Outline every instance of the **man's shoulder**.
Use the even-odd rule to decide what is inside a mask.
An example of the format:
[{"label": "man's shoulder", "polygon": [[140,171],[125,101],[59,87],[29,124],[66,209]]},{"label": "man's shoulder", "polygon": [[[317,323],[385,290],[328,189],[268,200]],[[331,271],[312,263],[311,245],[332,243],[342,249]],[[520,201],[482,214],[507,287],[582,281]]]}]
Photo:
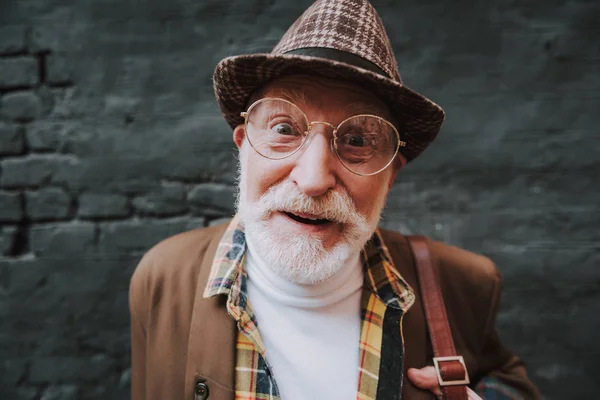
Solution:
[{"label": "man's shoulder", "polygon": [[132,278],[132,282],[141,280],[145,281],[152,280],[163,280],[175,275],[180,279],[191,273],[196,275],[201,267],[205,258],[211,250],[216,248],[229,223],[225,223],[209,227],[196,229],[180,233],[162,240],[146,252],[137,266]]},{"label": "man's shoulder", "polygon": [[[464,279],[472,283],[476,283],[482,281],[495,281],[499,279],[499,273],[494,262],[489,258],[483,255],[455,246],[428,238],[428,244],[433,258],[438,261],[441,276],[450,279]],[[398,232],[384,229],[380,229],[384,241],[388,247],[393,246],[399,246],[405,248],[409,253],[408,237]]]},{"label": "man's shoulder", "polygon": [[459,270],[475,278],[480,277],[486,277],[491,278],[500,276],[495,264],[489,257],[462,248],[444,243],[439,241],[429,240],[429,246],[433,255],[439,260],[440,268]]}]

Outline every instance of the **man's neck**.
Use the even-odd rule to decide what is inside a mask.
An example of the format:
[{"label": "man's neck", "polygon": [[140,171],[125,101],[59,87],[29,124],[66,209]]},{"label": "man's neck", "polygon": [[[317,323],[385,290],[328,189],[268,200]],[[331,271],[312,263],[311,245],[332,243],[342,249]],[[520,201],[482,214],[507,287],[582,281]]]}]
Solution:
[{"label": "man's neck", "polygon": [[262,290],[268,292],[273,299],[284,304],[304,308],[322,307],[339,301],[345,298],[362,286],[363,280],[363,274],[359,251],[354,255],[330,278],[322,282],[311,284],[301,284],[290,281],[278,275],[274,269],[263,260],[253,243],[251,238],[247,236],[246,241],[247,248],[245,268],[250,280]]}]

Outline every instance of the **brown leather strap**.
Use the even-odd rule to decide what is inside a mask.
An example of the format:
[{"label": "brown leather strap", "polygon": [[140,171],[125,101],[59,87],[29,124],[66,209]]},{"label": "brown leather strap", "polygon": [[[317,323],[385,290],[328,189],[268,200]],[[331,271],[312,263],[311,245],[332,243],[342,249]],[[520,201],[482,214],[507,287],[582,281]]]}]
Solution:
[{"label": "brown leather strap", "polygon": [[438,377],[444,400],[467,400],[468,373],[462,357],[457,356],[455,347],[450,329],[441,291],[436,275],[426,238],[422,236],[407,236],[408,240],[412,249],[415,260],[418,279],[427,322],[430,334],[434,355],[434,363],[438,372]]}]

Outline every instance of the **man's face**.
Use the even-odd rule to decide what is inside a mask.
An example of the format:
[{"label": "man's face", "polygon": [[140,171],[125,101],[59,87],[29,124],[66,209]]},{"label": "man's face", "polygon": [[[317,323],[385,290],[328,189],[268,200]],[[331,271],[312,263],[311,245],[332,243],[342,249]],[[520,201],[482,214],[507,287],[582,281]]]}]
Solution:
[{"label": "man's face", "polygon": [[[290,280],[300,283],[314,283],[328,279],[362,248],[377,226],[387,195],[397,172],[405,163],[399,156],[389,167],[374,176],[360,176],[352,173],[341,164],[330,146],[333,130],[325,124],[314,124],[309,141],[297,152],[286,158],[275,161],[261,156],[248,144],[244,124],[234,129],[234,141],[240,149],[240,187],[238,213],[254,246],[264,260],[275,268],[276,272]],[[389,119],[388,110],[376,97],[357,85],[327,79],[303,76],[289,76],[274,81],[261,90],[259,98],[281,98],[291,101],[305,113],[309,121],[327,122],[335,126],[349,117],[358,114],[374,114]],[[254,129],[250,123],[247,129]]]}]

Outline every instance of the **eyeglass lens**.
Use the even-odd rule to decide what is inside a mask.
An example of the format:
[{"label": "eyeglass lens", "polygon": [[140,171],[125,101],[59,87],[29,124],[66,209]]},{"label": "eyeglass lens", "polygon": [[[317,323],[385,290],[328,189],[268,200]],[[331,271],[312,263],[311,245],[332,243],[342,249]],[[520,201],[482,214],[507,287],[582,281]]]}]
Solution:
[{"label": "eyeglass lens", "polygon": [[[393,126],[387,121],[379,117],[368,115],[358,115],[345,120],[338,126],[334,144],[334,148],[341,163],[349,170],[360,175],[368,175],[378,172],[383,169],[389,164],[396,154],[398,146],[398,136]],[[281,159],[289,156],[300,148],[308,136],[309,124],[307,117],[295,104],[279,99],[262,99],[252,105],[248,111],[247,122],[248,126],[247,133],[251,145],[258,153],[267,158],[274,159]]]}]

